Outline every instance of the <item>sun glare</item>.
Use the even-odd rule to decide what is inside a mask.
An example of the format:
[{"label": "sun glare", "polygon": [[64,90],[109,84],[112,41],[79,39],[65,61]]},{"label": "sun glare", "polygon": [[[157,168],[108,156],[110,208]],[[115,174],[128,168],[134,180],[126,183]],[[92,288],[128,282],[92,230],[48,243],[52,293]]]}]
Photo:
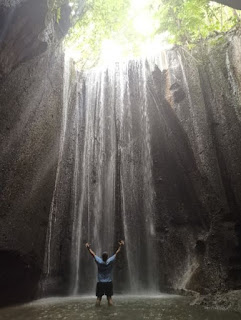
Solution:
[{"label": "sun glare", "polygon": [[149,5],[152,1],[153,0],[132,0],[131,3],[131,10],[142,9]]},{"label": "sun glare", "polygon": [[121,45],[114,40],[109,39],[105,39],[102,44],[102,47],[101,56],[99,64],[103,64],[106,65],[106,64],[121,60],[123,57],[123,49]]},{"label": "sun glare", "polygon": [[148,8],[151,2],[151,0],[132,0],[130,8],[129,14],[131,18],[135,31],[139,34],[143,36],[150,36],[155,32],[156,26],[155,20],[153,18]]},{"label": "sun glare", "polygon": [[[130,8],[126,20],[126,24],[125,31],[120,30],[120,34],[115,34],[112,38],[103,40],[101,47],[100,57],[98,65],[104,65],[118,61],[136,58],[138,57],[158,55],[160,52],[168,47],[165,34],[160,35],[155,35],[158,25],[157,21],[153,17],[149,8],[153,1],[151,0],[131,0]],[[76,61],[80,60],[81,54],[78,49],[72,48],[67,48],[66,53]],[[131,35],[132,41],[127,37]],[[125,36],[125,32],[129,35]]]},{"label": "sun glare", "polygon": [[[131,3],[129,13],[129,20],[132,25],[134,31],[137,38],[139,37],[141,39],[138,44],[138,54],[133,52],[133,49],[131,44],[127,42],[123,43],[123,42],[118,41],[118,35],[115,40],[107,39],[103,41],[102,45],[101,58],[99,62],[99,65],[107,64],[112,62],[134,58],[138,56],[138,57],[158,55],[161,51],[166,49],[170,47],[167,43],[166,39],[168,34],[154,35],[157,27],[157,22],[152,16],[148,8],[148,6],[153,2],[150,0],[132,0]],[[132,26],[128,26],[129,30]]]},{"label": "sun glare", "polygon": [[133,19],[133,24],[136,31],[137,32],[142,35],[145,36],[152,35],[152,34],[154,30],[154,26],[153,19],[145,12],[143,12],[137,16]]}]

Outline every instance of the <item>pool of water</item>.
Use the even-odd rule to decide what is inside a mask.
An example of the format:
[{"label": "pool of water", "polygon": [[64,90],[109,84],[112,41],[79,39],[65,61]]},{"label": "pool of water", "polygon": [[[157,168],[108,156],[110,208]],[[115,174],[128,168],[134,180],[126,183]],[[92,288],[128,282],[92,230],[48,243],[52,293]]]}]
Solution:
[{"label": "pool of water", "polygon": [[0,309],[0,320],[7,320],[64,320],[93,319],[103,320],[107,319],[134,320],[147,319],[156,320],[160,319],[165,320],[241,320],[241,315],[237,313],[213,310],[207,310],[198,306],[189,306],[189,298],[169,295],[145,296],[114,296],[114,306],[108,308],[106,299],[103,299],[101,307],[95,307],[95,297],[90,297],[52,298],[38,300],[28,304]]}]

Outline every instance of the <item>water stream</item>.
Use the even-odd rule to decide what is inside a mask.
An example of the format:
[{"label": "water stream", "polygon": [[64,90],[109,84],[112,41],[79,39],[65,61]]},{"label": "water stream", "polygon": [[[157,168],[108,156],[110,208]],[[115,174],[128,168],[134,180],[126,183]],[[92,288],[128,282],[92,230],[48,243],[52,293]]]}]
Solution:
[{"label": "water stream", "polygon": [[[106,250],[111,256],[118,247],[118,240],[123,239],[125,244],[114,272],[115,292],[136,293],[145,292],[160,293],[161,285],[159,266],[158,236],[156,230],[158,214],[155,204],[156,200],[153,172],[154,167],[152,141],[155,134],[151,127],[150,116],[153,122],[153,108],[161,126],[167,125],[155,99],[161,94],[165,93],[166,88],[158,87],[153,95],[153,73],[157,65],[161,71],[167,68],[168,57],[164,53],[157,57],[116,63],[105,68],[94,69],[74,79],[77,83],[72,84],[73,80],[68,60],[66,60],[63,81],[63,116],[58,168],[50,215],[45,254],[45,271],[46,279],[54,278],[59,284],[64,272],[68,272],[64,285],[70,295],[93,293],[96,282],[96,268],[83,243],[88,242],[99,257]],[[69,228],[68,257],[61,255],[66,242],[66,237],[62,237],[63,227]],[[180,269],[177,278],[183,283],[182,275],[188,281],[185,270]],[[71,174],[71,188],[63,189]],[[74,161],[69,165],[68,152],[72,152]],[[70,98],[76,89],[76,99]],[[74,143],[72,149],[65,146],[70,143]],[[65,196],[69,189],[72,197]],[[71,109],[75,115],[71,117]]]},{"label": "water stream", "polygon": [[82,89],[83,101],[79,106],[82,116],[77,129],[80,135],[76,142],[77,158],[75,162],[74,175],[75,184],[74,189],[78,199],[75,206],[71,257],[72,263],[72,279],[71,290],[73,294],[90,292],[95,284],[95,267],[86,256],[86,250],[83,244],[86,241],[90,242],[94,251],[99,255],[104,251],[108,251],[111,255],[116,249],[118,240],[123,238],[126,242],[125,253],[127,261],[125,275],[126,283],[121,286],[130,292],[137,292],[141,290],[158,291],[158,273],[155,259],[156,253],[154,240],[155,235],[154,200],[154,194],[150,137],[150,126],[148,114],[148,95],[147,80],[155,64],[163,64],[163,59],[150,61],[142,60],[114,64],[105,69],[95,69],[85,74],[82,80]]},{"label": "water stream", "polygon": [[51,250],[53,232],[55,223],[57,219],[58,211],[58,202],[57,200],[59,188],[61,187],[60,180],[60,173],[62,169],[62,165],[64,154],[64,149],[66,136],[67,120],[68,120],[67,116],[69,105],[69,95],[70,73],[70,63],[69,59],[65,56],[64,65],[63,91],[63,104],[62,117],[61,132],[60,141],[58,162],[55,181],[55,185],[52,200],[50,212],[49,216],[49,220],[48,231],[46,239],[45,252],[44,269],[47,277],[50,275],[52,263],[51,259],[52,257],[52,248]]}]

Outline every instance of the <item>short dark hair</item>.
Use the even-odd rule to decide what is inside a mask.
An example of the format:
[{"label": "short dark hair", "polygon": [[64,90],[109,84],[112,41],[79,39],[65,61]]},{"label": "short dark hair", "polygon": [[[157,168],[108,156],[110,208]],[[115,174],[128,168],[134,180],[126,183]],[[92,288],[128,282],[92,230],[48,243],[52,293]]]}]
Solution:
[{"label": "short dark hair", "polygon": [[103,261],[106,262],[108,258],[108,253],[107,252],[103,252],[102,257]]}]

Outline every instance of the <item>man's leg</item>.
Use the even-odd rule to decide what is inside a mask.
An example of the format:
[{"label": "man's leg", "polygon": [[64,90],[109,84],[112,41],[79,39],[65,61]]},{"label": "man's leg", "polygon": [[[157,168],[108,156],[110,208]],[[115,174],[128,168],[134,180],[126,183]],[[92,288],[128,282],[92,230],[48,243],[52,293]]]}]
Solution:
[{"label": "man's leg", "polygon": [[100,306],[102,297],[104,293],[103,288],[103,284],[100,282],[98,282],[96,286],[96,294],[97,298],[96,302],[96,306]]},{"label": "man's leg", "polygon": [[107,296],[108,304],[109,306],[113,306],[112,296],[111,298],[111,296]]},{"label": "man's leg", "polygon": [[97,297],[96,304],[97,307],[99,307],[101,302],[102,297]]},{"label": "man's leg", "polygon": [[107,297],[108,304],[109,306],[113,306],[112,296],[113,294],[113,284],[112,282],[108,282],[107,284],[106,282],[106,289],[105,293]]}]

